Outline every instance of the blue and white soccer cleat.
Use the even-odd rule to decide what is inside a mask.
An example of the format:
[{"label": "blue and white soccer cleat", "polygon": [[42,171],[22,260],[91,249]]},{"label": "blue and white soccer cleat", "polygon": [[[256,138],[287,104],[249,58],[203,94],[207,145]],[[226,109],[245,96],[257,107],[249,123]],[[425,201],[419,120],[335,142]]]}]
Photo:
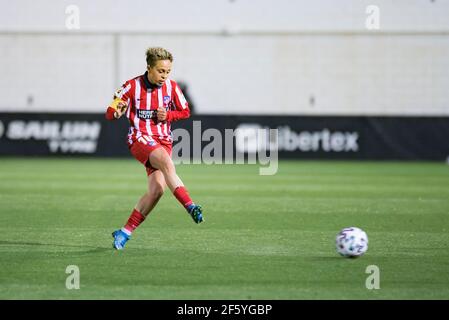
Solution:
[{"label": "blue and white soccer cleat", "polygon": [[117,230],[112,233],[112,237],[114,238],[113,244],[113,248],[114,248],[118,250],[123,250],[126,243],[130,238],[130,236],[128,235],[120,229],[118,230]]},{"label": "blue and white soccer cleat", "polygon": [[202,214],[202,209],[200,205],[198,205],[192,204],[192,205],[188,207],[188,212],[192,218],[194,222],[198,224],[204,221]]}]

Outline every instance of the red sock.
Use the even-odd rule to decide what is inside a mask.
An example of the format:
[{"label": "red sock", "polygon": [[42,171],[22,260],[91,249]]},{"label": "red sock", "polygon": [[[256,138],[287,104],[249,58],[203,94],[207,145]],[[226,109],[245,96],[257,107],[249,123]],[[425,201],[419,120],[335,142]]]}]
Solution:
[{"label": "red sock", "polygon": [[193,202],[189,195],[188,191],[187,190],[184,186],[180,186],[176,188],[173,193],[174,195],[181,204],[186,208],[192,204]]},{"label": "red sock", "polygon": [[123,229],[125,229],[131,233],[145,220],[145,216],[141,214],[138,210],[134,209],[127,222]]}]

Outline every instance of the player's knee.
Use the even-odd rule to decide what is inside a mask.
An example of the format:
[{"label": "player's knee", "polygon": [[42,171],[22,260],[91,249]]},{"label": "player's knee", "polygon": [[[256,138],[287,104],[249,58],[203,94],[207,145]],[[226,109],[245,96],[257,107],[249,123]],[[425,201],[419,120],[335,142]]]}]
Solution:
[{"label": "player's knee", "polygon": [[161,170],[166,173],[174,173],[176,172],[175,169],[173,162],[172,163],[171,159],[167,159],[161,163]]}]

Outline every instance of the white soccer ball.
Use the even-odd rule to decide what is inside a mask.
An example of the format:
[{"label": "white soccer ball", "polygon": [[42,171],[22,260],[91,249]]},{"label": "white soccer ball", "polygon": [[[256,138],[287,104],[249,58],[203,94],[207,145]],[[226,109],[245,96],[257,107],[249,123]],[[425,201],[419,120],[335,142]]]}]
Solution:
[{"label": "white soccer ball", "polygon": [[336,238],[336,246],[337,252],[341,255],[345,257],[358,257],[362,255],[367,251],[368,247],[368,238],[366,233],[362,229],[355,227],[349,227],[341,230],[338,234]]}]

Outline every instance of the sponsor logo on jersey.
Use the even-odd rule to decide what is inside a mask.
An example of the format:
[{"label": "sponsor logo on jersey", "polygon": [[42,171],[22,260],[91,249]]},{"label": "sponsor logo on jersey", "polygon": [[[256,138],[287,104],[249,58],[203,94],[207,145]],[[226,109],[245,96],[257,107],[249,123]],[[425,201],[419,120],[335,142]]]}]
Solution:
[{"label": "sponsor logo on jersey", "polygon": [[152,119],[157,117],[157,110],[147,110],[137,109],[137,115],[139,119],[148,120],[148,119]]}]

